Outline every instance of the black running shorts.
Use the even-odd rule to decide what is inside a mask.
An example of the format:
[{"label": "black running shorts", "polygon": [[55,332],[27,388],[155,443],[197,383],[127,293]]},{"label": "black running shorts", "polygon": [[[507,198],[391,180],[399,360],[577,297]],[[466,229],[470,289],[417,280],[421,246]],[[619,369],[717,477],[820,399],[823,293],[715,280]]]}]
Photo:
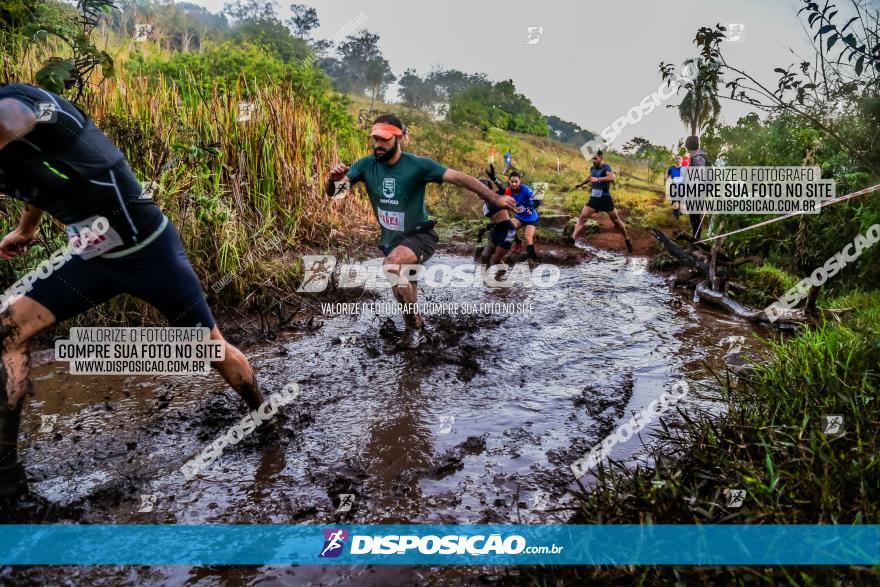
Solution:
[{"label": "black running shorts", "polygon": [[609,212],[614,210],[615,208],[612,197],[609,195],[598,197],[590,197],[586,205],[588,207],[598,212]]},{"label": "black running shorts", "polygon": [[516,230],[515,226],[511,220],[507,220],[493,225],[490,235],[490,242],[499,248],[510,249],[512,245],[514,237],[516,236]]},{"label": "black running shorts", "polygon": [[417,257],[417,263],[424,263],[434,255],[436,247],[439,243],[439,238],[436,232],[432,229],[427,231],[415,233],[404,237],[400,241],[389,247],[381,248],[386,257],[398,246],[405,246],[414,252]]},{"label": "black running shorts", "polygon": [[59,322],[69,319],[105,302],[122,293],[127,293],[144,301],[159,310],[172,326],[213,328],[215,322],[207,303],[199,280],[188,259],[174,224],[166,222],[164,227],[149,244],[134,252],[118,258],[107,258],[100,256],[85,260],[75,255],[44,279],[37,279],[26,295],[47,308]]}]

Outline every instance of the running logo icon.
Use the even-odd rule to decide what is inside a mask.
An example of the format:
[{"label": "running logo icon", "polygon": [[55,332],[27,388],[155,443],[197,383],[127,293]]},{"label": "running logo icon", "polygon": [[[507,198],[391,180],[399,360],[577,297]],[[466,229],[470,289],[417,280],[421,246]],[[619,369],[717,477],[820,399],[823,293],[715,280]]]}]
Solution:
[{"label": "running logo icon", "polygon": [[829,414],[822,417],[822,433],[832,438],[835,438],[843,435],[844,431],[844,417],[840,414]]},{"label": "running logo icon", "polygon": [[342,554],[345,541],[349,538],[348,530],[342,529],[323,529],[324,539],[323,548],[318,558],[335,558]]}]

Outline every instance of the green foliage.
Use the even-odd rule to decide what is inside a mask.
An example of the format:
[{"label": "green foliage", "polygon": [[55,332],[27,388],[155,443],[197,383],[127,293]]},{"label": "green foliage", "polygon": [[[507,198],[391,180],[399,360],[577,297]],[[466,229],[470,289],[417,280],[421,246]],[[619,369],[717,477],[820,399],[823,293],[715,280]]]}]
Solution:
[{"label": "green foliage", "polygon": [[20,29],[31,22],[36,13],[38,8],[38,4],[29,0],[5,0],[0,6],[0,29],[8,31]]},{"label": "green foliage", "polygon": [[[768,341],[750,376],[731,381],[724,373],[717,373],[724,408],[688,409],[683,426],[662,426],[649,450],[651,466],[630,468],[618,463],[601,464],[596,484],[577,496],[581,508],[573,523],[608,524],[634,523],[663,524],[854,524],[875,523],[880,513],[876,492],[880,478],[880,439],[875,430],[880,415],[880,371],[880,294],[849,296],[856,309],[841,323],[830,323],[807,329],[785,341]],[[632,568],[573,568],[565,574],[567,584],[599,583],[604,584],[754,585],[754,577],[735,568],[718,567],[701,569],[666,566],[641,567],[634,578]],[[878,567],[802,567],[763,568],[763,583],[801,585],[876,584]],[[830,413],[844,416],[844,435],[835,437],[822,433],[822,418]],[[740,509],[727,508],[723,493],[726,488],[746,489],[746,501]],[[533,570],[526,578],[546,579],[547,570]],[[666,480],[660,488],[651,483],[658,479]]]},{"label": "green foliage", "polygon": [[383,97],[385,89],[396,79],[388,62],[383,56],[379,46],[379,36],[362,29],[358,33],[347,36],[338,48],[339,57],[322,60],[322,65],[333,80],[334,87],[339,91],[360,94],[370,91],[374,98]]},{"label": "green foliage", "polygon": [[53,56],[48,59],[44,65],[35,75],[36,82],[49,90],[58,93],[72,89],[76,90],[73,100],[78,100],[96,68],[100,67],[103,77],[112,77],[114,73],[113,59],[107,51],[98,48],[91,40],[92,32],[102,18],[109,14],[116,8],[114,3],[109,0],[77,0],[78,13],[74,16],[66,15],[57,21],[58,13],[48,10],[36,12],[39,16],[46,17],[46,21],[33,21],[26,27],[25,34],[39,41],[53,36],[70,48],[70,57]]},{"label": "green foliage", "polygon": [[299,38],[304,39],[308,37],[313,29],[316,29],[320,24],[316,10],[312,7],[306,5],[294,3],[290,5],[290,9],[293,15],[287,22],[294,30],[294,34]]},{"label": "green foliage", "polygon": [[578,125],[564,120],[554,115],[547,117],[547,122],[551,137],[561,142],[574,145],[578,147],[594,139],[597,134],[582,128]]},{"label": "green foliage", "polygon": [[550,133],[546,119],[528,98],[517,92],[511,79],[493,84],[492,82],[478,83],[459,93],[452,96],[450,103],[450,117],[452,121],[474,124],[483,128],[496,127],[510,131],[546,136]]},{"label": "green foliage", "polygon": [[799,279],[770,263],[763,263],[757,266],[751,265],[738,266],[733,278],[737,282],[745,285],[747,289],[743,292],[731,292],[732,296],[745,305],[756,308],[764,308],[776,301],[789,289],[795,285]]},{"label": "green foliage", "polygon": [[57,57],[52,57],[46,63],[35,75],[35,80],[37,84],[48,90],[57,94],[60,94],[71,87],[71,83],[76,74],[76,66],[73,59],[64,59]]},{"label": "green foliage", "polygon": [[[835,178],[838,196],[876,183],[873,175],[855,162],[848,151],[838,141],[830,140],[821,130],[805,125],[803,119],[793,114],[777,115],[762,123],[754,113],[742,118],[733,126],[710,126],[701,138],[711,160],[723,151],[730,165],[773,166],[802,166],[808,152],[822,171],[823,178]],[[870,196],[824,208],[821,213],[775,223],[754,231],[748,231],[731,237],[728,242],[731,252],[737,255],[760,255],[772,260],[786,271],[799,275],[811,272],[873,225],[880,222],[880,197]],[[873,247],[866,250],[859,259],[824,286],[827,291],[841,292],[852,286],[880,284],[880,248]],[[868,132],[865,128],[870,121],[862,108],[838,119],[839,132],[850,138]],[[750,225],[766,218],[759,216],[727,216],[726,230]],[[869,156],[880,154],[880,145],[865,143]]]},{"label": "green foliage", "polygon": [[175,84],[189,104],[210,95],[216,88],[222,95],[241,92],[246,96],[259,86],[280,84],[289,90],[294,97],[320,109],[322,123],[326,129],[333,129],[343,141],[353,136],[354,131],[345,96],[333,95],[328,77],[309,61],[285,63],[277,56],[258,46],[248,43],[236,44],[228,41],[219,43],[208,42],[200,52],[173,52],[168,58],[158,54],[145,55],[141,52],[133,52],[127,64],[129,71],[149,77],[160,76]]},{"label": "green foliage", "polygon": [[231,42],[237,44],[252,44],[260,46],[283,63],[288,63],[298,60],[304,60],[310,57],[311,51],[307,43],[303,40],[292,36],[286,26],[275,20],[246,20],[237,25],[230,34]]}]

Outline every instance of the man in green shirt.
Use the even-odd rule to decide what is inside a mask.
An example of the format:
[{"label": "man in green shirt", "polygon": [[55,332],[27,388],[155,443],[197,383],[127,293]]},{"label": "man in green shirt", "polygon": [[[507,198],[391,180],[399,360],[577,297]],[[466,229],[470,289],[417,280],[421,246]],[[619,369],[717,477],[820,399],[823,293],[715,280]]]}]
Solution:
[{"label": "man in green shirt", "polygon": [[425,188],[428,183],[450,183],[470,190],[487,202],[497,207],[515,210],[515,204],[512,198],[500,196],[471,176],[445,167],[431,159],[402,152],[402,141],[407,137],[404,127],[398,116],[386,114],[375,119],[370,135],[373,146],[373,155],[361,158],[349,167],[341,162],[331,167],[324,190],[331,198],[336,192],[335,183],[345,180],[350,186],[363,181],[381,230],[380,248],[385,256],[384,271],[398,278],[393,290],[396,299],[403,304],[406,327],[403,343],[406,348],[418,348],[424,322],[415,310],[417,297],[417,283],[413,281],[402,282],[399,278],[402,266],[425,263],[433,254],[439,239],[434,229],[436,222],[430,220],[424,202]]}]

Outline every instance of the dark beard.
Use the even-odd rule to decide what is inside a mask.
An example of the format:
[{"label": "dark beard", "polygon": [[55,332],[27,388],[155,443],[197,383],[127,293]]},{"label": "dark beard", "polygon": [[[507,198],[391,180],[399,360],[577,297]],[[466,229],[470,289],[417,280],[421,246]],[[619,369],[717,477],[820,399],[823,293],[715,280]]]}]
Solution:
[{"label": "dark beard", "polygon": [[374,155],[377,161],[381,163],[387,162],[389,160],[394,156],[397,150],[398,144],[396,139],[394,146],[381,155],[377,153],[377,149],[374,149]]}]

